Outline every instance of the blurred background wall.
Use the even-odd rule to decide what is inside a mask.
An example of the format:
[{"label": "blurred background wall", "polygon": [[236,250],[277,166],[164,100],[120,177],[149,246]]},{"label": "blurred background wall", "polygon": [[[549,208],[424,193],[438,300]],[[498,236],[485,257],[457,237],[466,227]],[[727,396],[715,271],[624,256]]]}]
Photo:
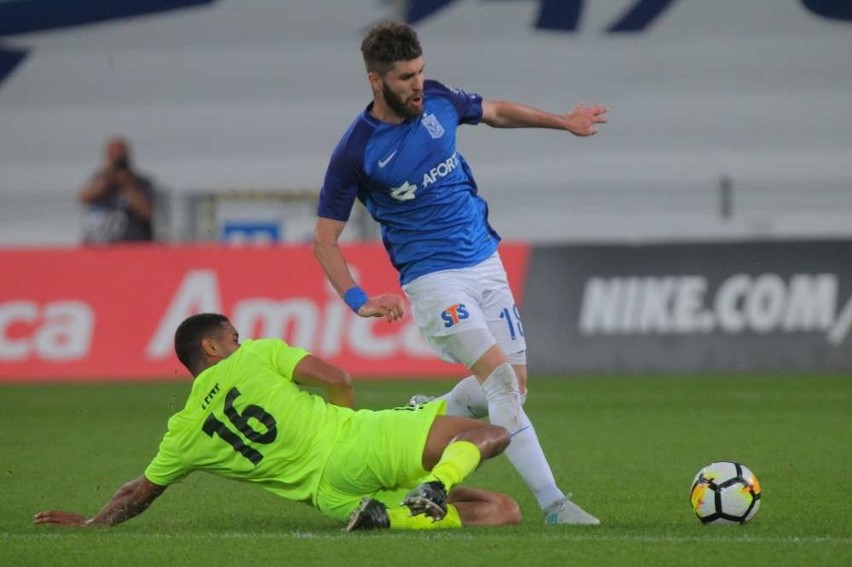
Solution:
[{"label": "blurred background wall", "polygon": [[[491,206],[492,222],[505,238],[536,242],[677,240],[849,236],[852,231],[852,10],[841,0],[752,0],[748,2],[685,0],[440,0],[400,1],[148,0],[117,7],[111,2],[0,2],[0,246],[77,244],[80,238],[77,192],[99,163],[102,143],[110,135],[123,134],[133,143],[137,166],[155,178],[167,205],[160,224],[160,237],[171,240],[217,238],[215,232],[200,230],[195,197],[235,190],[317,192],[331,149],[370,96],[359,51],[361,33],[376,20],[406,18],[414,23],[424,44],[428,76],[491,98],[513,99],[553,111],[569,111],[577,101],[611,106],[610,121],[595,138],[580,139],[558,132],[492,130],[486,127],[463,128],[459,144]],[[311,222],[288,234],[288,239],[303,239]]]}]

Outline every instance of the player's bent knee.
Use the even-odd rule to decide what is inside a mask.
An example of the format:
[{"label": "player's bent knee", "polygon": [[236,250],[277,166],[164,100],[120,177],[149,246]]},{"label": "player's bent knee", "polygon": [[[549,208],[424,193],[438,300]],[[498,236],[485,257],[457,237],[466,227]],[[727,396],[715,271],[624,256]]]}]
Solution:
[{"label": "player's bent knee", "polygon": [[507,495],[499,493],[493,493],[491,502],[493,511],[493,525],[519,525],[523,520],[519,504],[511,497]]},{"label": "player's bent knee", "polygon": [[514,499],[506,495],[500,495],[502,501],[499,506],[504,525],[517,525],[522,523],[523,519],[519,505]]},{"label": "player's bent knee", "polygon": [[501,426],[490,424],[483,424],[483,426],[475,429],[462,432],[455,437],[452,441],[459,441],[464,440],[472,443],[478,447],[483,459],[487,459],[502,453],[509,445],[511,441],[511,436],[506,428]]},{"label": "player's bent knee", "polygon": [[511,436],[507,429],[503,427],[494,425],[490,425],[486,430],[488,437],[481,447],[481,451],[483,458],[491,458],[504,452],[511,442]]},{"label": "player's bent knee", "polygon": [[488,428],[492,436],[491,441],[491,450],[494,455],[500,454],[508,447],[511,442],[511,436],[508,430],[502,426],[492,425]]},{"label": "player's bent knee", "polygon": [[491,526],[514,525],[523,522],[519,504],[512,498],[506,494],[470,487],[455,486],[449,494],[448,500],[459,512],[463,525],[472,526]]}]

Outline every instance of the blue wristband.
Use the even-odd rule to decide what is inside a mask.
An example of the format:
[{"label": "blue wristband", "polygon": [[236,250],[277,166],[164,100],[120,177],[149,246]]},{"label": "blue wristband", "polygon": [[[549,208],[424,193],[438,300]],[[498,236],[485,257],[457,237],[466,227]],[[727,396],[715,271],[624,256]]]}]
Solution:
[{"label": "blue wristband", "polygon": [[345,292],[343,296],[343,299],[353,312],[357,314],[359,310],[368,300],[368,296],[361,287],[356,285]]}]

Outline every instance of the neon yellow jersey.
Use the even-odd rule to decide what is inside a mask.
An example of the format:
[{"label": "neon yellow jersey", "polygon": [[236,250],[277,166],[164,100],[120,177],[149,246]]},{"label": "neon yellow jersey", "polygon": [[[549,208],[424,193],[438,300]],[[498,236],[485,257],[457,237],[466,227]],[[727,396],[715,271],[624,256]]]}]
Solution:
[{"label": "neon yellow jersey", "polygon": [[255,483],[285,498],[300,501],[310,501],[316,492],[323,466],[343,425],[356,412],[326,402],[323,398],[300,389],[293,379],[294,367],[309,353],[277,339],[245,340],[235,353],[197,375],[184,409],[170,418],[167,432],[160,444],[158,453],[145,471],[146,478],[158,485],[166,486],[179,481],[192,471],[199,470],[237,480]]}]

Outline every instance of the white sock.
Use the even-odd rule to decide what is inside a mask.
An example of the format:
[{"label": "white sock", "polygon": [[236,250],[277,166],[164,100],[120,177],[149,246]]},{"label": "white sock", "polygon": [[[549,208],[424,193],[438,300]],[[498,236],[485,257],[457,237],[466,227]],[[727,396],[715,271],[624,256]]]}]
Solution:
[{"label": "white sock", "polygon": [[447,401],[447,406],[446,415],[453,416],[481,418],[488,416],[488,409],[483,390],[475,376],[471,375],[458,382],[453,389],[438,398]]},{"label": "white sock", "polygon": [[[488,406],[483,389],[475,376],[471,375],[458,382],[452,390],[435,398],[447,401],[446,415],[464,417],[470,417],[479,419],[488,417]],[[520,395],[521,406],[525,404],[527,393]]]},{"label": "white sock", "polygon": [[541,447],[533,426],[523,409],[517,379],[510,363],[504,363],[496,368],[481,386],[488,404],[489,415],[491,423],[502,426],[508,430],[512,436],[512,440],[505,453],[510,461],[537,499],[539,506],[543,509],[564,497],[564,493],[557,487],[552,472]]}]

